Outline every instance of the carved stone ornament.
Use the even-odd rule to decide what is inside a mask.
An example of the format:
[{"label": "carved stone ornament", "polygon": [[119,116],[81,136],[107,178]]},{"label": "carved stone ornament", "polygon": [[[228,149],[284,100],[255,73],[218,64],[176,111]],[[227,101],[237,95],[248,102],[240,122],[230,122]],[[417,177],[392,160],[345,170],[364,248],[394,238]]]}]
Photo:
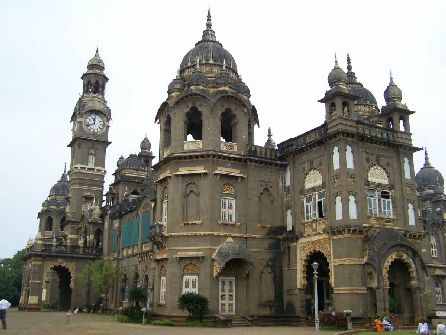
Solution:
[{"label": "carved stone ornament", "polygon": [[387,174],[383,168],[378,165],[374,165],[369,169],[368,176],[368,181],[372,183],[387,184],[389,184],[389,179]]},{"label": "carved stone ornament", "polygon": [[322,177],[321,173],[317,170],[315,169],[313,169],[309,171],[305,178],[304,187],[306,189],[307,189],[322,185]]},{"label": "carved stone ornament", "polygon": [[150,225],[149,230],[149,235],[151,239],[153,244],[159,249],[164,249],[166,246],[166,236],[164,233],[165,225],[159,222],[157,222],[152,225]]},{"label": "carved stone ornament", "polygon": [[387,257],[384,263],[383,268],[383,285],[385,289],[389,289],[389,270],[392,262],[396,259],[403,261],[407,266],[409,271],[410,281],[410,286],[413,288],[419,287],[419,283],[417,279],[417,274],[416,267],[412,259],[403,251],[399,250],[392,253]]},{"label": "carved stone ornament", "polygon": [[[300,273],[298,273],[300,280],[301,285],[300,288],[303,288],[305,285],[306,279],[306,266],[305,266],[308,262],[311,255],[316,252],[320,252],[323,253],[329,263],[329,269],[332,274],[333,272],[333,265],[331,261],[331,252],[330,241],[327,237],[322,239],[313,240],[304,242],[303,241],[299,248],[300,262]],[[330,283],[334,288],[333,277],[334,276],[330,276]]]},{"label": "carved stone ornament", "polygon": [[183,273],[186,274],[198,274],[198,269],[196,265],[192,263],[188,263],[184,268]]},{"label": "carved stone ornament", "polygon": [[222,188],[222,193],[225,194],[235,194],[235,192],[234,188],[231,184],[227,183],[225,183]]},{"label": "carved stone ornament", "polygon": [[245,270],[246,274],[249,272],[249,266],[253,266],[252,256],[248,252],[245,245],[241,243],[234,242],[232,238],[228,237],[226,241],[218,247],[212,256],[213,261],[214,259],[213,275],[215,279],[223,269],[227,262],[233,259],[240,259],[244,261],[248,266]]}]

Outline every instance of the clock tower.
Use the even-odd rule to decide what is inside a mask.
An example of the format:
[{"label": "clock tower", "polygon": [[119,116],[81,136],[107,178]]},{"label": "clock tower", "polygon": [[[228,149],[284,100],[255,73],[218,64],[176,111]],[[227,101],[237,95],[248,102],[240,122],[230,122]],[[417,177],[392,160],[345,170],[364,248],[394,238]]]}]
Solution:
[{"label": "clock tower", "polygon": [[[71,149],[71,161],[69,173],[69,185],[67,213],[67,244],[89,246],[94,244],[93,239],[88,238],[92,232],[87,232],[87,223],[92,223],[93,212],[98,213],[102,204],[103,188],[105,173],[105,165],[106,149],[110,143],[108,139],[108,133],[111,116],[111,112],[104,97],[106,84],[108,79],[104,72],[104,64],[96,49],[95,56],[89,60],[86,71],[81,78],[83,82],[83,92],[76,104],[71,119],[73,124],[72,133],[72,139],[68,145]],[[100,220],[94,226],[94,231],[101,231]]]}]

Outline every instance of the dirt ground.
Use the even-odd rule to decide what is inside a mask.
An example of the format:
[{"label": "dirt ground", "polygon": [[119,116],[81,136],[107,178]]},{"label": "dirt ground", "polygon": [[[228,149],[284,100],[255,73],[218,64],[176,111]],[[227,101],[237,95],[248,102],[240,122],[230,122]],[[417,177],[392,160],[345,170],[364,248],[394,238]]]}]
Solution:
[{"label": "dirt ground", "polygon": [[[66,312],[22,312],[12,309],[7,312],[8,328],[5,332],[0,327],[0,334],[23,335],[87,335],[91,334],[98,335],[172,335],[184,335],[188,334],[201,335],[216,335],[223,334],[246,335],[268,335],[272,334],[277,335],[314,335],[314,328],[310,327],[249,327],[215,328],[165,327],[148,325],[128,324],[120,323],[116,321],[114,316],[108,316],[93,314],[72,314],[68,324]],[[334,335],[334,332],[321,332],[321,335]]]}]

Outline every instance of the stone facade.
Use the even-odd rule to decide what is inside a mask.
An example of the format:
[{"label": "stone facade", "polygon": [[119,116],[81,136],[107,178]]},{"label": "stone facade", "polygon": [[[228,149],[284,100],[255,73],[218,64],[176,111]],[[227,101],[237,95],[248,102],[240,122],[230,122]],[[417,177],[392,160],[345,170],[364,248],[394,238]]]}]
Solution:
[{"label": "stone facade", "polygon": [[371,317],[376,314],[399,314],[403,323],[411,323],[444,306],[444,221],[445,201],[442,176],[428,162],[415,177],[412,154],[420,149],[412,145],[409,117],[413,113],[402,102],[402,93],[391,78],[384,95],[387,104],[379,109],[373,94],[360,83],[352,69],[351,58],[347,58],[347,74],[336,63],[328,77],[329,89],[320,101],[325,107],[325,122],[319,127],[275,145],[270,130],[265,146],[254,145],[254,127],[259,124],[257,109],[251,104],[249,87],[240,79],[234,57],[217,41],[209,13],[202,39],[183,57],[178,75],[169,85],[167,98],[161,105],[154,120],[160,124],[159,160],[154,166],[150,140],[142,140],[140,154],[118,159],[113,181],[106,194],[105,206],[99,207],[102,202],[105,158],[110,111],[104,98],[105,83],[104,66],[97,52],[83,77],[84,91],[73,113],[72,159],[70,169],[53,188],[39,215],[40,231],[35,240],[29,242],[21,302],[22,308],[43,308],[45,304],[57,304],[60,309],[94,303],[98,298],[75,273],[81,272],[87,261],[101,257],[111,258],[124,274],[111,292],[110,307],[127,306],[129,288],[142,285],[148,292],[148,308],[161,315],[182,315],[177,306],[178,297],[185,292],[200,293],[210,300],[210,314],[227,317],[311,316],[314,303],[313,263],[318,262],[318,301],[320,309],[353,310],[353,317]]}]

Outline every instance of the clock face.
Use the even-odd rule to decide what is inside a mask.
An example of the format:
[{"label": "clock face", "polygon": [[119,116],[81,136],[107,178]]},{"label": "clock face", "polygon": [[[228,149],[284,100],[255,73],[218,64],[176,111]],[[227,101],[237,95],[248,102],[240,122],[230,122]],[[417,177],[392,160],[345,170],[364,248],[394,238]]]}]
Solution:
[{"label": "clock face", "polygon": [[92,133],[97,134],[101,133],[104,129],[105,127],[105,123],[103,118],[97,114],[90,114],[85,118],[84,123],[84,127],[88,132]]}]

